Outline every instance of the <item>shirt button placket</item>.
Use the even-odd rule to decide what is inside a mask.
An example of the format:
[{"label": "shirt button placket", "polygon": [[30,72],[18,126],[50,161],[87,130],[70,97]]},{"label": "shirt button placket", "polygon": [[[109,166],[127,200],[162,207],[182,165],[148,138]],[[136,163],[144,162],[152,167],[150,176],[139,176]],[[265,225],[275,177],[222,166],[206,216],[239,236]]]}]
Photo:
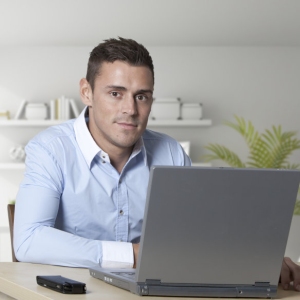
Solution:
[{"label": "shirt button placket", "polygon": [[127,209],[128,204],[127,203],[128,199],[127,198],[126,185],[121,181],[123,180],[119,180],[118,189],[118,208],[117,229],[117,240],[120,241],[127,241],[128,237],[128,216],[124,213]]}]

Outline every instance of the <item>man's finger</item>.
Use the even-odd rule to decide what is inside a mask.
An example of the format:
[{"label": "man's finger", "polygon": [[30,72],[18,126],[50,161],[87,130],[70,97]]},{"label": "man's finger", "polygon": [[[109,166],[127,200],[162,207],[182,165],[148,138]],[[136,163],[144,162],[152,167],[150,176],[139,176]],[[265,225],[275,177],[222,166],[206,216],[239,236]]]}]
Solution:
[{"label": "man's finger", "polygon": [[285,288],[285,290],[289,289],[289,287],[291,280],[290,271],[289,267],[284,259],[282,263],[282,267],[280,276],[281,278],[281,284],[284,290]]},{"label": "man's finger", "polygon": [[291,277],[291,281],[293,281],[294,289],[298,291],[300,291],[300,266],[294,263],[289,257],[285,257],[284,260],[284,262],[289,269],[290,277]]}]

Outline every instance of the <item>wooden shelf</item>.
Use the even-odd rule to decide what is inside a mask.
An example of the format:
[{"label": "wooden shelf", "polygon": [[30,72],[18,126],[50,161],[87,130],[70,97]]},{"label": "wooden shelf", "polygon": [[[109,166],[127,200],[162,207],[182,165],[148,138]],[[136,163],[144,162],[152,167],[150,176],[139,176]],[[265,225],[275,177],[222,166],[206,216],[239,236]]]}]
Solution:
[{"label": "wooden shelf", "polygon": [[[206,120],[149,120],[148,123],[148,127],[191,127],[210,126],[212,125],[212,121],[208,119],[204,119]],[[0,122],[0,126],[5,127],[47,127],[60,124],[66,120],[1,120]]]}]

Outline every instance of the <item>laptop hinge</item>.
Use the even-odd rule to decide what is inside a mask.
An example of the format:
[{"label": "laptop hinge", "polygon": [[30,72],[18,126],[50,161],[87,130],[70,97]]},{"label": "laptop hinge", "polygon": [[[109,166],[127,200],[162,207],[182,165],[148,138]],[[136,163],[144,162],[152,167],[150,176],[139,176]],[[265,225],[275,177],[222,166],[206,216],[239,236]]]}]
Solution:
[{"label": "laptop hinge", "polygon": [[160,285],[161,284],[161,280],[151,279],[146,279],[145,283],[151,285]]},{"label": "laptop hinge", "polygon": [[255,282],[254,286],[255,284],[255,286],[264,287],[269,287],[270,286],[270,282]]}]

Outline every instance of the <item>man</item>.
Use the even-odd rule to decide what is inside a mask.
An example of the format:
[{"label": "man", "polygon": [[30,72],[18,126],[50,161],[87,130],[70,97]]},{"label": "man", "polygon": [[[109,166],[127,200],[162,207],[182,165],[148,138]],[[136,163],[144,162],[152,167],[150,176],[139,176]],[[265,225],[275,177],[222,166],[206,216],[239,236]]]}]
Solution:
[{"label": "man", "polygon": [[[108,40],[96,47],[91,53],[88,65],[87,76],[80,81],[80,90],[81,98],[86,107],[78,118],[50,128],[39,134],[26,145],[26,172],[17,197],[15,219],[14,248],[17,259],[21,261],[80,267],[133,267],[137,259],[150,167],[154,165],[167,165],[190,166],[190,160],[178,143],[168,136],[145,129],[153,100],[154,80],[154,70],[152,60],[147,50],[141,45],[132,40],[120,38]],[[294,279],[300,284],[299,269],[294,263],[287,259],[283,264],[281,280],[284,286]]]}]

